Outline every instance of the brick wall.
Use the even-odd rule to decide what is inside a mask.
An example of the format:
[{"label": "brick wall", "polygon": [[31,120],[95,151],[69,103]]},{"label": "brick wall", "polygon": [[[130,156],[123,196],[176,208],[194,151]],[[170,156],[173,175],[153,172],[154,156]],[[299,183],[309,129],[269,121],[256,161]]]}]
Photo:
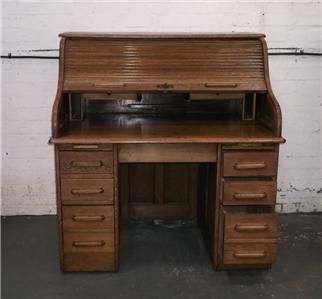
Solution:
[{"label": "brick wall", "polygon": [[266,33],[270,54],[286,53],[286,55],[269,55],[271,78],[274,92],[280,103],[283,115],[283,136],[287,139],[287,143],[281,146],[278,186],[278,210],[283,212],[310,211],[322,211],[321,118],[322,114],[321,83],[322,55],[293,55],[300,52],[315,54],[321,53],[321,1],[237,1],[165,1],[145,1],[93,2],[89,1],[41,2],[4,1],[2,11],[3,38],[1,51],[2,79],[2,215],[31,214],[52,214],[56,212],[55,201],[53,147],[46,145],[50,134],[51,108],[56,90],[58,63],[57,59],[10,59],[4,58],[10,53],[15,56],[58,56],[58,33],[65,31],[139,31],[211,32],[252,31]]}]

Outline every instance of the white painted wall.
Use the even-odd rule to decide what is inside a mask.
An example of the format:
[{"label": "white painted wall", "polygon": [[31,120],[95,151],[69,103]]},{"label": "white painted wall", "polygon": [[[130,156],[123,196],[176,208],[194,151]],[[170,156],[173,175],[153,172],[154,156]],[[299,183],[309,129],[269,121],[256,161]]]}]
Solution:
[{"label": "white painted wall", "polygon": [[[2,15],[3,35],[1,55],[58,55],[57,51],[37,51],[58,48],[58,33],[65,31],[140,31],[212,32],[253,31],[266,33],[270,52],[281,51],[273,48],[299,48],[309,52],[321,53],[321,1],[245,1],[241,0],[229,1],[169,1],[146,1],[97,2],[89,1],[55,1],[28,2],[20,1],[4,1]],[[58,60],[32,59],[2,59],[2,168],[2,215],[31,214],[52,214],[56,212],[55,201],[53,147],[46,145],[50,134],[50,123],[51,109],[56,89],[58,65]],[[269,56],[273,89],[281,105],[283,116],[283,135],[288,141],[280,150],[278,209],[283,212],[306,211],[322,211],[322,198],[321,119],[322,113],[321,84],[322,56],[292,56]],[[283,49],[283,51],[291,52],[295,49]]]}]

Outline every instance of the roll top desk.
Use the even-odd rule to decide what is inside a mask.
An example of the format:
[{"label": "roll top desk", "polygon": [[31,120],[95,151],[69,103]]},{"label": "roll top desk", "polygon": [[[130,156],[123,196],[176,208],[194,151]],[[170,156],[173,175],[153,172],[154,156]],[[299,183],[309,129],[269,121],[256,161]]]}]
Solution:
[{"label": "roll top desk", "polygon": [[278,224],[275,208],[279,143],[285,142],[281,135],[281,111],[270,86],[267,51],[264,35],[240,33],[228,34],[115,34],[93,33],[61,33],[58,88],[52,111],[52,136],[49,140],[55,148],[58,223],[61,269],[65,271],[117,271],[119,262],[119,235],[122,222],[131,219],[189,219],[197,222],[204,236],[215,269],[262,268],[271,266],[276,256]]}]

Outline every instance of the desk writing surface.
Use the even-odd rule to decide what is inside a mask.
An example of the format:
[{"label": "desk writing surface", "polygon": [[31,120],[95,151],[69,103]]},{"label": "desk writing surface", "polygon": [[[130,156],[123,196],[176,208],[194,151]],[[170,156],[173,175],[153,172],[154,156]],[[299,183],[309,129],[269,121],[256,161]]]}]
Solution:
[{"label": "desk writing surface", "polygon": [[226,122],[209,120],[166,120],[149,118],[129,117],[120,116],[105,120],[99,120],[75,122],[71,125],[69,130],[60,137],[52,139],[52,143],[192,143],[196,142],[201,143],[227,143],[250,142],[277,143],[281,142],[282,138],[274,136],[272,132],[260,124],[248,123],[237,121]]}]

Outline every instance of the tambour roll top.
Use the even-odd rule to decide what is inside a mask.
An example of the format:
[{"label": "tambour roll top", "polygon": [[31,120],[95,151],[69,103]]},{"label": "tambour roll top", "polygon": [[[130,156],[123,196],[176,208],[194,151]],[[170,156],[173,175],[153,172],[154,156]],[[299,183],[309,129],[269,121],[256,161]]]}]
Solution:
[{"label": "tambour roll top", "polygon": [[263,91],[267,90],[265,79],[265,43],[262,34],[237,34],[181,35],[175,34],[149,35],[81,34],[64,33],[60,35],[65,39],[64,50],[64,69],[63,90],[68,91],[98,91],[102,90],[147,91],[169,90],[174,91],[209,91],[213,90],[250,91]]},{"label": "tambour roll top", "polygon": [[[218,103],[224,100],[232,100],[234,106],[239,101],[242,121],[251,120],[257,125],[261,125],[271,131],[274,137],[281,137],[281,115],[279,105],[273,94],[269,78],[267,50],[265,35],[256,33],[198,34],[144,34],[78,33],[61,33],[59,79],[57,93],[53,109],[52,125],[53,131],[52,137],[56,138],[62,135],[74,117],[72,110],[75,103],[97,98],[116,101],[133,100],[132,105],[137,106],[140,99],[148,98],[153,99],[148,105],[153,105],[162,98],[161,93],[181,94],[183,100],[202,100],[207,99]],[[79,113],[84,114],[81,105]],[[226,101],[226,109],[231,104]],[[91,108],[86,106],[87,112]]]}]

